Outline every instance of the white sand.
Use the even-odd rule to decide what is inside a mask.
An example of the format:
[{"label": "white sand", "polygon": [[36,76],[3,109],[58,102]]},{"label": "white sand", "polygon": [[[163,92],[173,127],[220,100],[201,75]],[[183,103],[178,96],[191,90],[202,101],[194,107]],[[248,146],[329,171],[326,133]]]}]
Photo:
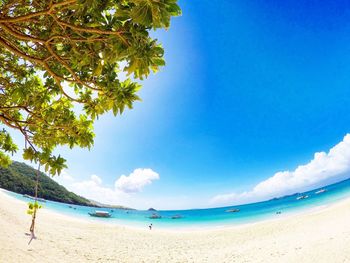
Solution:
[{"label": "white sand", "polygon": [[147,230],[135,229],[100,223],[94,223],[64,216],[43,209],[39,211],[37,223],[37,239],[28,245],[29,237],[25,235],[30,225],[30,216],[26,215],[26,204],[11,197],[0,191],[0,263],[23,262],[133,262],[233,262],[295,262],[299,263],[310,262],[325,262],[329,263],[350,262],[350,198],[320,210],[271,221],[258,223],[251,225],[215,230],[185,231]]}]

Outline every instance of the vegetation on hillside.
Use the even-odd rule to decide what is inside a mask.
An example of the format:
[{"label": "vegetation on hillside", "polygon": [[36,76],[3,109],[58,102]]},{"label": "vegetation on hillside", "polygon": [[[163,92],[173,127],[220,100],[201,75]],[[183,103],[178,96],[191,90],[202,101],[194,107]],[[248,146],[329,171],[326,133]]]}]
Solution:
[{"label": "vegetation on hillside", "polygon": [[[13,162],[8,168],[0,168],[0,188],[3,188],[7,190],[22,194],[26,194],[34,197],[35,186],[35,182],[37,170],[26,164],[17,162]],[[63,202],[71,204],[84,205],[94,205],[91,201],[87,199],[70,192],[49,177],[45,174],[41,172],[39,178],[38,193],[38,197],[54,201]]]}]

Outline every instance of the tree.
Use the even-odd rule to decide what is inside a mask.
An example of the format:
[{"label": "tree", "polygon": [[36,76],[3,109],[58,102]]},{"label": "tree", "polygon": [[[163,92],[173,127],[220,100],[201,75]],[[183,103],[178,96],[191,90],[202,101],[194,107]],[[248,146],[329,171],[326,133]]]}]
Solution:
[{"label": "tree", "polygon": [[[58,174],[66,166],[64,157],[53,155],[53,150],[59,145],[67,145],[71,148],[76,146],[91,148],[94,139],[93,124],[99,115],[112,111],[114,115],[121,114],[125,108],[132,108],[134,102],[140,99],[136,93],[140,88],[138,81],[148,76],[151,71],[156,72],[160,67],[165,65],[163,47],[148,34],[152,30],[169,27],[171,17],[180,15],[181,11],[175,0],[0,0],[0,121],[6,128],[0,130],[0,165],[6,166],[10,164],[9,154],[16,152],[18,148],[14,143],[7,129],[11,128],[19,131],[23,136],[25,143],[23,158],[40,164],[53,175]],[[120,78],[120,72],[125,72],[131,77],[127,79]]]}]

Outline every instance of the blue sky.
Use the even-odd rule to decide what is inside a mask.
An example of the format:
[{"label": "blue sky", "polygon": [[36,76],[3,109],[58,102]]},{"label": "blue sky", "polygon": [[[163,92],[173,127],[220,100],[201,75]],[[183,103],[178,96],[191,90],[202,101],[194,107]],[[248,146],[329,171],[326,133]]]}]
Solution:
[{"label": "blue sky", "polygon": [[[157,74],[144,81],[140,95],[144,101],[136,103],[134,109],[116,118],[109,115],[103,116],[96,124],[95,146],[91,151],[78,149],[70,150],[60,148],[60,152],[68,161],[69,169],[65,170],[66,179],[59,179],[67,188],[101,201],[112,202],[143,208],[153,206],[161,208],[179,208],[204,207],[234,203],[235,198],[216,203],[212,201],[217,195],[248,192],[258,184],[280,171],[293,171],[300,165],[310,163],[316,152],[329,150],[341,142],[350,129],[350,5],[345,1],[271,1],[244,0],[226,1],[180,0],[183,16],[173,19],[170,30],[153,33],[165,47],[167,65]],[[129,176],[136,168],[148,168],[158,174],[146,182],[141,180],[141,187],[131,193],[115,191],[115,182],[122,175]],[[312,182],[312,186],[325,180],[335,181],[345,177],[346,169],[335,174]],[[85,191],[76,186],[83,182],[86,189],[95,184],[102,189],[93,188]],[[311,186],[310,181],[287,191]],[[93,194],[94,190],[103,192],[102,188],[108,191],[104,194]],[[344,156],[344,151],[337,151],[338,156]]]}]

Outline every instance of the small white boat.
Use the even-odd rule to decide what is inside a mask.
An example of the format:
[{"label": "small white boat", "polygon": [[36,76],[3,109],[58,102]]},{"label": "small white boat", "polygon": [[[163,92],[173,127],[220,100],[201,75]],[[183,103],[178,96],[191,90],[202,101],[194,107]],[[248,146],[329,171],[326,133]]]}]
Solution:
[{"label": "small white boat", "polygon": [[298,197],[297,196],[296,200],[300,200],[305,199],[309,197],[308,195],[303,195]]},{"label": "small white boat", "polygon": [[317,191],[316,190],[315,194],[319,194],[323,193],[327,191],[326,189],[321,189]]},{"label": "small white boat", "polygon": [[111,214],[109,212],[105,211],[96,211],[93,213],[89,213],[90,216],[96,217],[100,217],[107,218],[111,217]]}]

